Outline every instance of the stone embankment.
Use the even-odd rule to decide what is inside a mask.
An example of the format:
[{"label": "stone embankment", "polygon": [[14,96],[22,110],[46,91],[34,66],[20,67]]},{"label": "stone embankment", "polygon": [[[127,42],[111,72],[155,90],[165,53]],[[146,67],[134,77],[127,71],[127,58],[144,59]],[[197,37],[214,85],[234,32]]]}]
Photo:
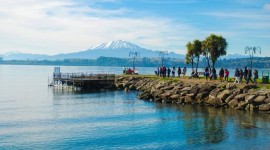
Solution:
[{"label": "stone embankment", "polygon": [[253,85],[246,85],[241,87],[237,87],[234,83],[211,83],[213,82],[197,83],[191,82],[191,83],[180,81],[168,81],[157,79],[150,78],[146,77],[122,76],[118,76],[115,81],[115,85],[117,89],[126,91],[135,90],[140,91],[140,94],[138,96],[139,99],[147,100],[157,102],[169,103],[184,104],[190,104],[207,105],[217,107],[228,107],[236,109],[244,110],[257,111],[270,111],[270,89],[260,89]]}]

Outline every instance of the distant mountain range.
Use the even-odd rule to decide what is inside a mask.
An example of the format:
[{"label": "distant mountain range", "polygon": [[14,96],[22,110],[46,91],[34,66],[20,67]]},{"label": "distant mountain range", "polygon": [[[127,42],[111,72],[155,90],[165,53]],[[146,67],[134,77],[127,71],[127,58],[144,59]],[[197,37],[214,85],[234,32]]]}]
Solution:
[{"label": "distant mountain range", "polygon": [[[141,58],[143,57],[147,57],[152,58],[159,57],[159,51],[152,50],[144,48],[124,40],[116,40],[108,43],[103,43],[99,45],[92,47],[87,50],[78,52],[62,54],[52,55],[38,54],[34,54],[24,53],[14,52],[8,53],[4,55],[0,55],[5,60],[47,60],[78,59],[95,59],[101,56],[107,57],[128,58],[129,58],[129,53],[132,52],[139,52]],[[179,54],[173,53],[175,52],[170,52],[166,57],[181,59],[185,59],[185,55]],[[230,59],[231,58],[244,58],[247,56],[236,54],[232,54],[234,55],[228,55],[222,58]]]},{"label": "distant mountain range", "polygon": [[[51,56],[49,55],[36,54],[20,53],[15,52],[0,56],[5,60],[43,60],[47,59],[47,60],[68,59],[95,59],[101,56],[107,57],[128,58],[130,52],[139,52],[141,58],[144,57],[159,57],[159,51],[156,51],[144,48],[141,47],[132,43],[122,40],[117,40],[107,43],[103,43],[99,45],[90,48],[90,49],[83,51],[71,53],[54,55]],[[185,55],[177,54],[173,52],[170,52],[166,57],[182,59],[184,59]]]}]

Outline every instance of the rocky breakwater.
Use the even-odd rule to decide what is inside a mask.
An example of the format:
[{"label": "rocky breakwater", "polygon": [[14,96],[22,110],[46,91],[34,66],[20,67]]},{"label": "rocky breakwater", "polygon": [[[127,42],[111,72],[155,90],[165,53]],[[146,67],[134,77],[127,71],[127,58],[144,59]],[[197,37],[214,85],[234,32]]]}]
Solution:
[{"label": "rocky breakwater", "polygon": [[203,83],[176,81],[169,80],[169,81],[153,78],[146,77],[122,76],[118,76],[115,81],[115,85],[119,90],[123,90],[127,91],[134,90],[140,91],[138,98],[140,99],[152,101],[157,102],[169,103],[184,104],[190,104],[207,105],[217,107],[228,107],[241,110],[260,111],[270,111],[270,89],[260,89],[253,85],[245,85],[237,87],[234,83],[217,83],[207,82]]}]

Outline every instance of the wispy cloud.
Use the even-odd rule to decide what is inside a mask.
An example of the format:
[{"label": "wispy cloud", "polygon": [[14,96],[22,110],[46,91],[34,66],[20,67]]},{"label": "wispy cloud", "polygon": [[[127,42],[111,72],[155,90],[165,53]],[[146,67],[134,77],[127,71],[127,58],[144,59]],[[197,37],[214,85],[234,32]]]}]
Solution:
[{"label": "wispy cloud", "polygon": [[263,10],[270,11],[270,3],[266,3],[263,8],[265,9]]},{"label": "wispy cloud", "polygon": [[[1,5],[0,6],[0,38],[3,39],[0,45],[2,51],[8,51],[12,50],[25,51],[35,53],[47,53],[51,54],[60,53],[64,53],[83,50],[100,43],[116,39],[122,39],[129,40],[142,45],[143,46],[155,49],[167,49],[172,41],[183,41],[184,35],[188,35],[193,29],[187,25],[183,24],[179,24],[175,25],[170,19],[155,17],[151,17],[131,18],[124,15],[131,10],[123,9],[125,8],[115,9],[98,9],[90,6],[82,5],[76,2],[68,0],[62,0],[58,1],[50,0],[45,1],[39,0],[27,0],[23,2],[19,2],[19,0],[11,0],[7,2],[3,0],[0,0]],[[139,37],[144,37],[143,40]]]}]

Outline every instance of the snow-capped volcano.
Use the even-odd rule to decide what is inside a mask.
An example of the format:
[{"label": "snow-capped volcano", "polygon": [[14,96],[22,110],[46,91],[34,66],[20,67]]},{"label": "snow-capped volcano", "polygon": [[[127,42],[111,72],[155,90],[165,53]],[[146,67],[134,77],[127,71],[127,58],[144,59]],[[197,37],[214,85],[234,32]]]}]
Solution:
[{"label": "snow-capped volcano", "polygon": [[[5,57],[4,56],[2,57],[6,60],[22,60],[26,59],[35,60],[42,60],[46,59],[51,60],[72,59],[76,58],[77,59],[95,59],[102,56],[105,57],[130,58],[129,57],[130,52],[136,52],[140,53],[140,57],[149,57],[147,58],[159,57],[159,51],[152,50],[144,48],[141,47],[130,42],[123,40],[115,40],[110,42],[101,44],[90,48],[88,50],[71,53],[54,55],[52,56],[45,55],[29,54],[17,54],[17,53],[9,55]],[[177,54],[173,52],[168,53],[168,57],[175,58],[184,58],[184,55]]]},{"label": "snow-capped volcano", "polygon": [[90,48],[91,50],[100,49],[140,49],[142,48],[138,46],[127,41],[123,40],[115,40],[107,43],[103,43],[101,44]]}]

